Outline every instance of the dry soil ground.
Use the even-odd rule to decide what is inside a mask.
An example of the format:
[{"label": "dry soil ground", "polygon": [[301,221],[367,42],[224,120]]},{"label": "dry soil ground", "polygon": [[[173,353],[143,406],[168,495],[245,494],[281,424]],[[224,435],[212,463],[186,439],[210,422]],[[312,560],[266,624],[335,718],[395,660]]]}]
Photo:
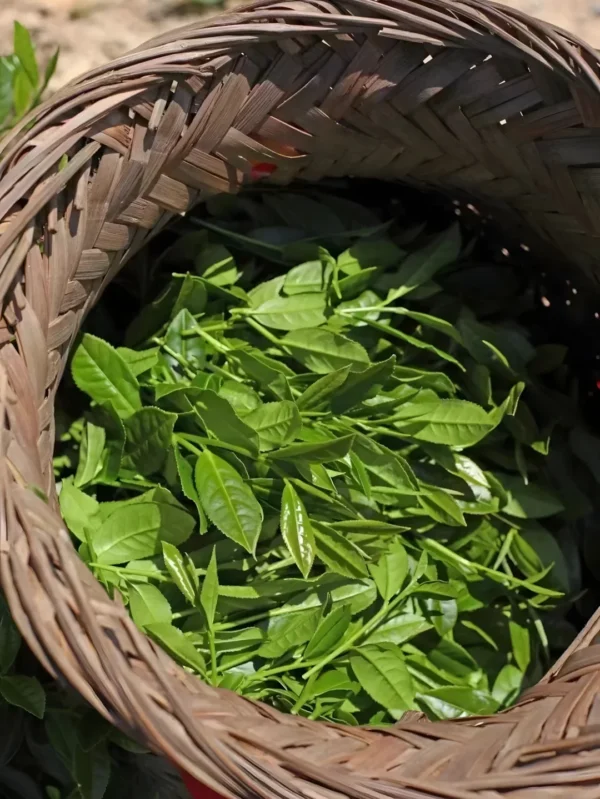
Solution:
[{"label": "dry soil ground", "polygon": [[[13,20],[17,19],[30,29],[43,54],[49,54],[58,45],[61,49],[61,59],[53,85],[58,86],[88,69],[103,63],[121,54],[163,31],[182,25],[207,13],[217,13],[192,0],[0,0],[0,53],[9,51]],[[600,47],[600,0],[504,0],[507,4],[550,21],[583,37],[593,45]],[[238,0],[226,0],[226,4],[235,5]]]},{"label": "dry soil ground", "polygon": [[54,88],[84,72],[116,57],[164,31],[180,26],[211,13],[218,13],[219,7],[207,8],[200,4],[183,0],[0,0],[0,53],[10,50],[13,22],[16,18],[30,30],[43,55],[49,56],[58,45],[61,51],[58,69],[53,82]]}]

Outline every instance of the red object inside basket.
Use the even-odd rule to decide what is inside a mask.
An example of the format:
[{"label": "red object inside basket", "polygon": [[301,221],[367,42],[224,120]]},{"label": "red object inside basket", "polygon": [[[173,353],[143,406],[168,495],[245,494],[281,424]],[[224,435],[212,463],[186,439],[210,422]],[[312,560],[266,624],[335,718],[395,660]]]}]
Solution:
[{"label": "red object inside basket", "polygon": [[277,169],[276,165],[272,163],[253,163],[251,170],[251,177],[256,180],[270,175]]},{"label": "red object inside basket", "polygon": [[180,769],[181,775],[185,785],[192,799],[223,799],[220,795],[211,789],[205,786]]},{"label": "red object inside basket", "polygon": [[[286,157],[296,157],[301,154],[296,148],[290,145],[281,143],[275,140],[256,134],[250,136],[258,143],[263,145],[272,151]],[[251,179],[258,180],[267,177],[277,170],[277,165],[273,163],[259,162],[251,162]]]}]

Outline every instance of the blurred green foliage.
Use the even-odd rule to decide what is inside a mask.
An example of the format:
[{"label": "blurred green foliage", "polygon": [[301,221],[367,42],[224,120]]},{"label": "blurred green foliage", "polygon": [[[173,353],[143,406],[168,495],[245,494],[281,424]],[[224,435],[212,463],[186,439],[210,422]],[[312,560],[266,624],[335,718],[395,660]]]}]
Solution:
[{"label": "blurred green foliage", "polygon": [[18,22],[14,22],[13,52],[0,58],[0,136],[25,116],[40,100],[55,71],[59,53],[55,52],[42,72],[29,31]]}]

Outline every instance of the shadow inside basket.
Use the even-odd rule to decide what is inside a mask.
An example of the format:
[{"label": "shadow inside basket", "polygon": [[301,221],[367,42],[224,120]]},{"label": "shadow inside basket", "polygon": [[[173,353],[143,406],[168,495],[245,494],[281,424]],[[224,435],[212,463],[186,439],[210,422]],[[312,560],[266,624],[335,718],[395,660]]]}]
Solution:
[{"label": "shadow inside basket", "polygon": [[109,592],[125,601],[135,622],[184,667],[202,679],[301,716],[346,724],[390,724],[417,710],[435,720],[493,713],[509,706],[544,675],[598,606],[600,559],[595,538],[599,440],[595,429],[600,388],[595,296],[585,283],[562,277],[525,242],[513,239],[472,204],[405,187],[368,180],[334,180],[275,189],[257,184],[238,196],[220,195],[154,239],[108,287],[84,325],[58,396],[54,468],[61,509],[81,556]]}]

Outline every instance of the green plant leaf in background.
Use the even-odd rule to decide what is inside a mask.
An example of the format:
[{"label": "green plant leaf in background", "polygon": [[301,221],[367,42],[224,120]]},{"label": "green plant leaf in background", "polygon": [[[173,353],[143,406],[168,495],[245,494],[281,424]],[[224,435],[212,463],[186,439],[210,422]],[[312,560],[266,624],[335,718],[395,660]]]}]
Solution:
[{"label": "green plant leaf in background", "polygon": [[20,63],[33,89],[37,88],[39,81],[39,72],[35,53],[29,32],[26,28],[17,21],[14,22],[14,52]]}]

